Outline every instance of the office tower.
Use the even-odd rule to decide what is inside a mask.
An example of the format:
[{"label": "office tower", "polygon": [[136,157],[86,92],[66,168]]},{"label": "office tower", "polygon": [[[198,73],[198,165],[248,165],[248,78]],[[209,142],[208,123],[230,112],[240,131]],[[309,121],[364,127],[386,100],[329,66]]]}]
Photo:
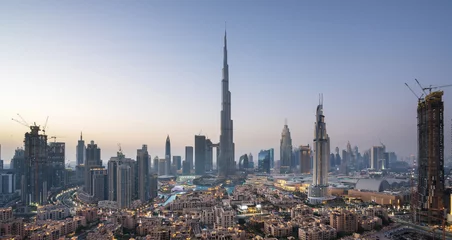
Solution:
[{"label": "office tower", "polygon": [[290,167],[291,169],[295,169],[299,166],[300,160],[300,152],[299,148],[297,148],[295,147],[292,152],[291,164]]},{"label": "office tower", "polygon": [[231,118],[231,93],[229,90],[229,69],[227,59],[227,44],[226,33],[225,31],[224,42],[224,51],[223,68],[222,91],[222,101],[221,120],[220,147],[219,155],[217,163],[218,173],[220,177],[226,178],[234,174],[235,170],[234,156],[234,152],[235,148],[233,140],[233,121]]},{"label": "office tower", "polygon": [[95,141],[91,141],[88,145],[86,149],[85,174],[85,191],[90,194],[92,195],[92,185],[89,183],[91,182],[90,177],[90,172],[91,168],[97,168],[102,167],[101,154],[101,149],[93,142]]},{"label": "office tower", "polygon": [[195,135],[195,174],[198,175],[204,175],[206,171],[206,155],[207,157],[206,148],[206,137],[201,135]]},{"label": "office tower", "polygon": [[271,151],[269,150],[261,150],[258,154],[258,171],[261,172],[270,173],[270,163]]},{"label": "office tower", "polygon": [[150,157],[148,153],[147,146],[148,145],[143,145],[142,148],[137,150],[138,180],[138,197],[143,203],[149,201],[150,197],[149,189],[150,179],[150,170],[149,172],[150,164]]},{"label": "office tower", "polygon": [[336,147],[335,150],[336,153],[335,158],[335,166],[340,166],[342,161],[342,160],[339,153],[340,153],[340,151],[338,147]]},{"label": "office tower", "polygon": [[210,139],[206,139],[206,158],[205,171],[208,172],[212,171],[213,169],[213,144]]},{"label": "office tower", "polygon": [[249,167],[250,169],[254,169],[254,161],[252,153],[250,153],[248,154],[249,162]]},{"label": "office tower", "polygon": [[249,168],[249,161],[248,156],[249,155],[246,154],[242,155],[239,159],[239,168],[240,170],[244,170]]},{"label": "office tower", "polygon": [[339,173],[341,174],[348,175],[347,168],[349,158],[348,153],[346,150],[342,150],[342,158],[341,163],[339,167]]},{"label": "office tower", "polygon": [[158,169],[159,165],[159,157],[157,156],[155,156],[153,160],[153,171],[151,172],[156,173],[160,172],[159,171]]},{"label": "office tower", "polygon": [[397,163],[397,154],[396,156],[395,152],[388,152],[388,157],[387,161],[388,159],[389,168],[391,168],[391,165],[395,163],[396,161]]},{"label": "office tower", "polygon": [[382,161],[384,158],[384,154],[385,150],[383,146],[373,146],[371,149],[371,156],[370,154],[371,160],[371,168],[376,170],[380,170],[383,168],[381,168],[383,164],[382,165]]},{"label": "office tower", "polygon": [[177,171],[181,169],[182,167],[182,160],[181,156],[173,156],[173,164],[171,164],[175,166]]},{"label": "office tower", "polygon": [[92,192],[91,194],[96,201],[108,200],[108,174],[107,170],[103,167],[98,167],[96,168],[91,168],[90,171],[90,181]]},{"label": "office tower", "polygon": [[363,155],[363,158],[364,168],[371,168],[371,150],[369,149],[365,151]]},{"label": "office tower", "polygon": [[305,146],[301,146],[299,147],[300,151],[300,172],[304,174],[306,174],[310,173],[311,169],[311,161],[310,163],[311,157],[311,149],[309,145]]},{"label": "office tower", "polygon": [[159,159],[158,170],[158,174],[159,176],[163,176],[166,175],[167,171],[166,170],[167,164],[167,160],[165,159]]},{"label": "office tower", "polygon": [[313,181],[309,188],[308,197],[310,202],[314,204],[320,203],[324,200],[328,199],[328,171],[329,163],[328,163],[330,154],[329,147],[329,137],[327,133],[326,128],[325,117],[323,113],[323,100],[321,96],[320,102],[317,108],[316,117],[314,143]]},{"label": "office tower", "polygon": [[153,199],[157,197],[158,197],[158,175],[156,173],[152,173],[150,177],[150,186],[149,184],[150,192],[150,198]]},{"label": "office tower", "polygon": [[64,187],[65,162],[65,143],[61,142],[50,142],[48,148],[48,163],[49,173],[47,179],[49,189],[54,187],[55,188]]},{"label": "office tower", "polygon": [[26,168],[25,161],[25,153],[24,149],[20,148],[15,149],[15,153],[12,160],[11,161],[11,168],[15,170],[16,174],[15,181],[15,185],[16,189],[21,189],[21,179],[22,177],[25,173],[25,166]]},{"label": "office tower", "polygon": [[268,150],[270,154],[270,168],[274,168],[275,164],[274,155],[274,150],[275,149],[271,148]]},{"label": "office tower", "polygon": [[85,143],[82,137],[82,133],[81,132],[80,139],[79,141],[78,139],[78,143],[76,149],[76,164],[79,165],[80,165],[85,163],[85,159],[86,149]]},{"label": "office tower", "polygon": [[347,173],[351,171],[354,172],[352,171],[356,170],[356,160],[355,155],[352,149],[350,142],[348,140],[347,147],[347,155],[348,159],[346,169],[347,167]]},{"label": "office tower", "polygon": [[34,125],[30,127],[30,132],[25,134],[24,144],[25,146],[25,170],[22,188],[22,200],[24,204],[37,203],[42,204],[46,202],[47,198],[47,176],[48,172],[47,155],[47,135],[39,134],[41,130],[39,126]]},{"label": "office tower", "polygon": [[182,174],[185,175],[189,175],[191,171],[190,167],[190,163],[186,160],[185,159],[182,163]]},{"label": "office tower", "polygon": [[166,171],[166,175],[170,175],[172,174],[171,169],[171,147],[169,135],[168,134],[166,139],[165,146],[165,151],[166,167],[165,166]]},{"label": "office tower", "polygon": [[193,147],[191,146],[186,146],[185,149],[185,161],[187,161],[189,165],[190,169],[190,171],[192,170],[194,166],[193,161]]},{"label": "office tower", "polygon": [[290,166],[291,168],[292,148],[292,141],[289,128],[288,127],[287,122],[286,122],[282,131],[280,145],[280,159],[281,163],[280,168],[280,173],[284,174],[285,173],[290,173],[291,171]]},{"label": "office tower", "polygon": [[108,199],[111,201],[117,201],[119,193],[118,192],[118,185],[119,167],[122,165],[128,166],[130,169],[131,180],[130,184],[131,188],[131,198],[133,199],[137,198],[138,193],[137,192],[137,188],[138,184],[137,182],[138,178],[138,174],[136,174],[137,170],[137,162],[129,158],[126,158],[124,154],[120,150],[115,157],[111,157],[108,163]]},{"label": "office tower", "polygon": [[129,166],[125,164],[120,164],[117,170],[118,171],[117,182],[117,199],[118,207],[121,208],[126,208],[130,207],[130,205],[132,198],[132,181],[131,170],[130,166]]},{"label": "office tower", "polygon": [[15,183],[16,185],[15,179],[16,175],[14,170],[10,169],[4,169],[0,170],[0,194],[13,194],[16,188]]},{"label": "office tower", "polygon": [[[442,100],[443,91],[437,91],[429,94],[423,99],[420,100],[417,108],[418,130],[418,167],[419,171],[418,178],[418,209],[423,216],[427,216],[428,222],[439,222],[443,215],[442,209],[444,208],[444,204],[443,199],[445,186],[444,179],[444,104]],[[425,217],[421,217],[420,221],[425,221]]]}]

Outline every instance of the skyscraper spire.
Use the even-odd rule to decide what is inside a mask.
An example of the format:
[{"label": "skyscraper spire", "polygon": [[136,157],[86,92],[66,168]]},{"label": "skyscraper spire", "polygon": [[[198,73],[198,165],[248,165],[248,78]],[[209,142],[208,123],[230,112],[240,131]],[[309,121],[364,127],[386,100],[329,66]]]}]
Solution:
[{"label": "skyscraper spire", "polygon": [[82,131],[80,135],[80,140],[83,140],[82,135]]},{"label": "skyscraper spire", "polygon": [[225,28],[224,43],[224,62],[223,66],[224,65],[223,67],[225,68],[227,65],[227,37],[226,30]]}]

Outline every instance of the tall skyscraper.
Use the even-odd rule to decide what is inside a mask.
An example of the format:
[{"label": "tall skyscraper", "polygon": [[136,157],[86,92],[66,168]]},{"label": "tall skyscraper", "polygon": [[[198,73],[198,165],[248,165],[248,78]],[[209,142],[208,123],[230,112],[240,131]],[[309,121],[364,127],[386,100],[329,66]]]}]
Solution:
[{"label": "tall skyscraper", "polygon": [[419,171],[418,178],[418,209],[421,214],[421,221],[435,222],[439,222],[438,218],[443,218],[443,212],[444,204],[443,199],[445,186],[444,177],[444,104],[442,100],[443,91],[437,91],[429,94],[423,99],[419,101],[417,112],[418,126],[418,167]]},{"label": "tall skyscraper", "polygon": [[306,174],[311,172],[311,149],[309,145],[305,146],[301,146],[299,147],[300,151],[300,172]]},{"label": "tall skyscraper", "polygon": [[85,143],[82,137],[82,132],[80,135],[80,140],[78,140],[78,143],[76,149],[76,164],[79,165],[84,164],[85,162],[85,158],[86,148]]},{"label": "tall skyscraper", "polygon": [[15,153],[12,160],[11,161],[11,168],[15,170],[16,171],[16,175],[15,182],[16,189],[21,189],[21,181],[22,177],[25,173],[25,167],[26,169],[25,160],[25,153],[24,149],[18,148],[15,151]]},{"label": "tall skyscraper", "polygon": [[280,158],[281,164],[280,169],[280,173],[290,173],[291,171],[292,148],[292,141],[290,131],[286,122],[282,131],[280,145]]},{"label": "tall skyscraper", "polygon": [[240,170],[244,170],[249,168],[249,159],[247,154],[242,155],[239,159],[239,168]]},{"label": "tall skyscraper", "polygon": [[41,130],[39,126],[34,125],[30,127],[30,132],[25,134],[24,145],[25,143],[25,171],[23,179],[24,181],[22,187],[22,201],[27,204],[32,202],[42,204],[46,202],[48,189],[47,184],[48,165],[47,150],[47,135],[39,133]]},{"label": "tall skyscraper", "polygon": [[101,149],[93,142],[95,141],[91,141],[91,143],[87,145],[86,151],[85,172],[85,191],[90,194],[92,195],[93,194],[90,176],[91,176],[90,172],[91,168],[97,168],[102,167],[101,154]]},{"label": "tall skyscraper", "polygon": [[206,164],[205,171],[208,172],[213,170],[213,144],[211,140],[206,138]]},{"label": "tall skyscraper", "polygon": [[119,165],[118,169],[117,184],[117,199],[118,207],[121,208],[126,208],[130,207],[130,205],[132,198],[132,184],[131,186],[132,181],[131,170],[130,166],[123,164],[124,165]]},{"label": "tall skyscraper", "polygon": [[48,167],[49,173],[47,176],[48,185],[49,189],[55,187],[55,188],[64,187],[65,164],[65,143],[61,142],[50,142],[48,148]]},{"label": "tall skyscraper", "polygon": [[193,161],[193,147],[191,146],[186,146],[185,149],[185,161],[187,161],[188,162],[190,171],[192,170],[194,166]]},{"label": "tall skyscraper", "polygon": [[150,175],[150,186],[149,184],[150,192],[150,198],[153,199],[157,197],[158,197],[158,174],[154,173]]},{"label": "tall skyscraper", "polygon": [[231,118],[231,93],[229,90],[229,71],[227,57],[227,42],[226,33],[225,31],[224,42],[224,51],[223,68],[222,91],[222,99],[221,122],[220,147],[218,162],[218,172],[220,177],[226,178],[229,176],[234,174],[235,170],[235,165],[234,152],[235,148],[233,140],[233,122]]},{"label": "tall skyscraper", "polygon": [[171,169],[171,145],[169,136],[168,134],[166,139],[165,146],[165,151],[166,167],[165,166],[166,171],[166,175],[170,175],[172,174]]},{"label": "tall skyscraper", "polygon": [[91,194],[96,201],[108,200],[108,174],[107,170],[103,167],[99,167],[97,168],[91,168],[90,171],[91,177],[90,175],[92,194]]},{"label": "tall skyscraper", "polygon": [[118,191],[119,186],[118,185],[119,179],[118,181],[119,175],[119,167],[122,165],[128,166],[130,170],[130,191],[131,199],[136,199],[138,196],[138,176],[137,172],[138,170],[137,163],[132,159],[124,157],[126,156],[119,150],[116,157],[111,157],[108,163],[108,199],[111,201],[118,201],[118,197],[120,193]]},{"label": "tall skyscraper", "polygon": [[254,159],[252,153],[250,153],[248,154],[249,162],[249,168],[254,168]]},{"label": "tall skyscraper", "polygon": [[173,165],[175,166],[177,171],[181,169],[182,167],[182,160],[181,156],[173,156]]},{"label": "tall skyscraper", "polygon": [[271,151],[269,150],[261,150],[258,154],[258,171],[261,172],[270,173],[271,155]]},{"label": "tall skyscraper", "polygon": [[148,145],[143,145],[142,148],[137,150],[138,178],[138,197],[143,203],[149,201],[150,197],[149,187],[150,183],[150,157],[148,153],[147,146]]},{"label": "tall skyscraper", "polygon": [[155,156],[153,160],[153,171],[151,172],[156,173],[158,174],[159,172],[158,168],[159,166],[159,157],[157,156]]},{"label": "tall skyscraper", "polygon": [[158,174],[159,176],[163,176],[166,175],[167,171],[166,169],[167,165],[167,159],[159,159],[158,164],[159,162],[158,167]]},{"label": "tall skyscraper", "polygon": [[328,172],[330,152],[329,145],[329,137],[326,130],[325,116],[323,114],[323,100],[321,96],[320,102],[317,108],[316,115],[315,132],[314,141],[313,146],[314,144],[313,181],[309,189],[308,196],[310,203],[317,204],[329,198],[328,193]]},{"label": "tall skyscraper", "polygon": [[198,175],[204,175],[206,171],[206,155],[207,157],[206,148],[207,144],[206,141],[206,137],[201,135],[195,135],[195,174]]},{"label": "tall skyscraper", "polygon": [[373,146],[371,149],[371,168],[377,170],[381,170],[383,165],[385,165],[381,163],[384,162],[384,158],[385,148],[382,146]]}]

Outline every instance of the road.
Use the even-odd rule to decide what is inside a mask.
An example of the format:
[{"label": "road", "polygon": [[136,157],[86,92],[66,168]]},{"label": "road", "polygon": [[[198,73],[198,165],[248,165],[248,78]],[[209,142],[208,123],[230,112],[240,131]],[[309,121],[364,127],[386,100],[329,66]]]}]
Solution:
[{"label": "road", "polygon": [[[397,218],[393,218],[395,221],[396,222],[413,227],[415,229],[422,230],[426,232],[427,234],[431,235],[431,228],[426,226],[417,225],[407,221],[401,220]],[[435,233],[435,237],[437,237],[442,238],[443,231],[441,230],[437,230],[436,228]],[[447,231],[446,232],[446,239],[452,239],[452,233]]]}]

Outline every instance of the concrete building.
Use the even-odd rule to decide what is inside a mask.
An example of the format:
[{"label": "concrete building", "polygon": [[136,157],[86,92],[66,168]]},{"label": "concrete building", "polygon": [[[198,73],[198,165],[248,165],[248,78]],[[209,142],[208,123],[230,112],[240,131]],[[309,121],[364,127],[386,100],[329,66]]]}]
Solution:
[{"label": "concrete building", "polygon": [[217,227],[221,227],[226,228],[233,227],[235,224],[235,210],[231,209],[233,208],[229,206],[221,207],[216,206],[214,207],[215,217],[215,226]]},{"label": "concrete building", "polygon": [[193,147],[191,146],[186,146],[185,149],[185,161],[187,161],[189,165],[190,171],[193,169],[194,165],[193,158],[194,160],[193,155]]},{"label": "concrete building", "polygon": [[153,199],[157,197],[158,197],[158,174],[154,173],[155,174],[151,174],[150,179],[149,190],[150,188],[150,198]]},{"label": "concrete building", "polygon": [[65,143],[61,142],[50,142],[48,148],[48,177],[47,175],[48,182],[48,188],[55,188],[64,187],[65,162]]},{"label": "concrete building", "polygon": [[64,219],[70,216],[71,215],[68,207],[67,207],[63,205],[47,205],[43,206],[39,206],[37,210],[37,213],[36,218],[39,220],[49,220],[47,219],[54,220],[59,220]]},{"label": "concrete building", "polygon": [[319,223],[308,226],[303,226],[299,228],[298,233],[298,239],[303,240],[325,240],[336,239],[337,237],[337,233],[336,229],[330,226],[324,224],[320,224]]},{"label": "concrete building", "polygon": [[311,186],[309,187],[308,194],[309,201],[314,204],[320,203],[331,198],[328,194],[328,171],[329,167],[330,147],[330,139],[327,133],[325,119],[323,112],[323,97],[321,97],[320,102],[317,108],[316,115],[316,119],[314,137],[314,150],[313,173],[313,180]]},{"label": "concrete building", "polygon": [[261,150],[258,154],[258,171],[260,172],[264,172],[268,174],[270,173],[271,163],[271,156],[270,150]]},{"label": "concrete building", "polygon": [[300,151],[300,172],[303,174],[307,174],[311,172],[311,149],[309,145],[305,146],[301,146],[299,147]]},{"label": "concrete building", "polygon": [[280,159],[281,163],[280,168],[280,173],[284,174],[285,173],[290,173],[291,171],[292,148],[292,141],[289,128],[288,127],[287,122],[286,122],[282,131],[280,145]]},{"label": "concrete building", "polygon": [[158,174],[159,176],[163,176],[166,175],[167,171],[166,170],[167,164],[167,160],[165,159],[159,159],[158,170]]},{"label": "concrete building", "polygon": [[182,160],[181,156],[173,156],[173,164],[171,164],[175,166],[177,171],[181,170],[182,166]]},{"label": "concrete building", "polygon": [[233,139],[233,121],[231,117],[231,93],[229,90],[229,68],[227,58],[227,42],[226,33],[225,31],[224,42],[224,47],[223,52],[224,56],[223,61],[223,68],[222,91],[222,98],[221,123],[221,127],[219,153],[218,159],[217,163],[218,173],[220,177],[227,178],[235,173],[235,147]]},{"label": "concrete building", "polygon": [[86,149],[85,173],[85,190],[88,194],[93,195],[92,187],[91,183],[92,181],[90,178],[91,174],[90,173],[91,168],[98,168],[102,167],[101,154],[101,149],[93,142],[95,141],[91,141],[88,145]]},{"label": "concrete building", "polygon": [[171,145],[169,136],[168,134],[166,139],[165,146],[165,160],[166,158],[165,173],[166,175],[170,175],[172,174],[171,169]]},{"label": "concrete building", "polygon": [[26,204],[33,203],[31,202],[42,204],[46,201],[48,193],[47,178],[48,174],[47,143],[47,135],[40,134],[41,130],[39,126],[34,125],[30,127],[30,132],[25,134],[24,144],[25,146],[25,171],[23,179],[24,179],[22,190],[22,202]]},{"label": "concrete building", "polygon": [[149,189],[150,181],[150,157],[147,149],[147,145],[143,145],[142,148],[137,150],[138,180],[138,197],[143,203],[149,201],[150,199],[150,193]]},{"label": "concrete building", "polygon": [[206,171],[206,155],[207,157],[206,149],[207,143],[206,141],[206,137],[202,135],[195,135],[195,174],[198,175],[204,175]]},{"label": "concrete building", "polygon": [[159,157],[157,156],[155,156],[153,160],[153,164],[152,171],[153,173],[157,173],[160,171],[158,170],[159,164]]},{"label": "concrete building", "polygon": [[134,182],[139,178],[137,178],[138,174],[136,174],[137,169],[137,165],[135,161],[129,158],[126,158],[124,154],[120,150],[115,157],[111,157],[108,163],[108,200],[113,201],[118,201],[118,185],[119,166],[124,165],[129,166],[131,173],[130,172],[131,178],[130,184],[131,188],[131,198],[133,199],[137,198],[138,194],[136,190],[138,183]]},{"label": "concrete building", "polygon": [[132,199],[132,181],[131,170],[130,166],[124,164],[120,164],[118,168],[117,187],[117,197],[118,207],[121,208],[127,208],[130,206]]},{"label": "concrete building", "polygon": [[79,165],[83,164],[85,163],[86,149],[85,143],[82,136],[82,132],[80,135],[80,140],[79,138],[78,143],[76,147],[76,164]]},{"label": "concrete building", "polygon": [[420,221],[433,222],[439,222],[438,218],[442,218],[443,214],[442,210],[445,205],[443,201],[445,185],[444,178],[444,102],[442,101],[443,91],[437,91],[429,94],[418,103],[417,115],[418,123],[418,169],[419,169],[417,190],[418,194],[418,201],[417,205]]},{"label": "concrete building", "polygon": [[371,149],[371,168],[376,170],[380,170],[384,169],[384,165],[385,159],[384,161],[385,154],[384,156],[385,150],[384,146],[373,146]]},{"label": "concrete building", "polygon": [[13,171],[9,171],[3,170],[0,173],[0,194],[9,194],[14,193],[16,187],[15,186],[15,174]]},{"label": "concrete building", "polygon": [[186,160],[184,160],[182,164],[182,174],[185,175],[189,175],[191,171],[190,167],[190,163]]},{"label": "concrete building", "polygon": [[25,153],[24,149],[20,148],[16,148],[18,149],[15,149],[15,153],[11,161],[11,165],[10,168],[14,170],[16,173],[15,181],[15,185],[16,189],[21,189],[21,179],[22,177],[25,173],[25,166],[26,168],[25,161]]},{"label": "concrete building", "polygon": [[354,233],[358,231],[358,216],[356,213],[343,209],[340,211],[333,211],[330,215],[330,226],[331,226],[337,230],[337,232],[352,233]]},{"label": "concrete building", "polygon": [[108,198],[108,170],[103,167],[99,167],[97,168],[91,168],[90,171],[91,191],[93,192],[89,195],[91,195],[95,201],[100,201],[107,200]]},{"label": "concrete building", "polygon": [[206,159],[205,157],[206,162],[205,171],[208,172],[212,171],[213,169],[213,144],[211,140],[206,138]]}]

